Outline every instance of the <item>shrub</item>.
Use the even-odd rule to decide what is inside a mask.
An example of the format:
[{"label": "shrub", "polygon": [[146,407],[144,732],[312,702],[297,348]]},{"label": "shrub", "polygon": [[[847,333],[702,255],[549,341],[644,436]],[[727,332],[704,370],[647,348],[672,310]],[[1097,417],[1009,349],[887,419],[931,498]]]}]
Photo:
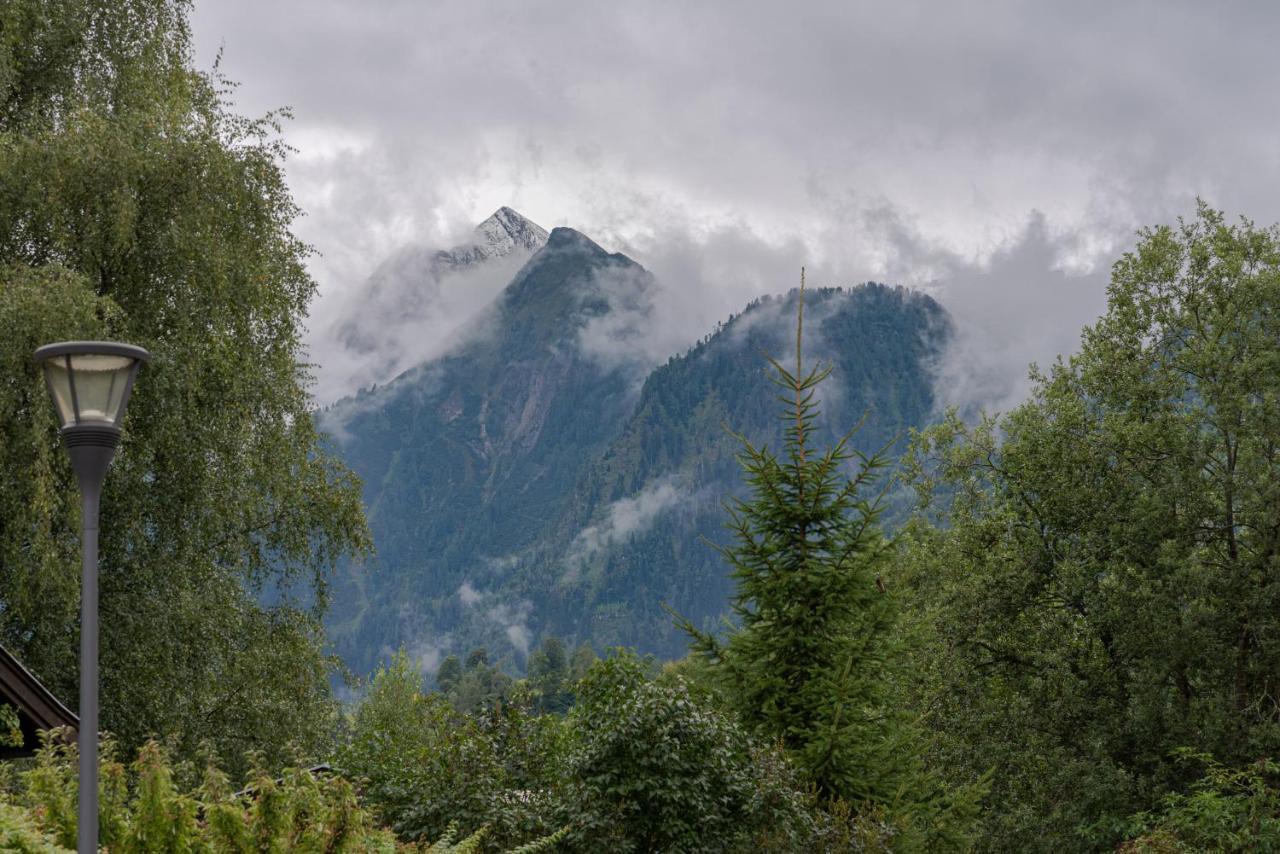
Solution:
[{"label": "shrub", "polygon": [[[204,784],[192,792],[180,791],[163,750],[153,742],[145,744],[128,770],[116,760],[114,746],[108,741],[102,751],[100,791],[100,840],[112,854],[162,854],[184,852],[243,854],[250,852],[287,852],[336,854],[397,851],[394,835],[374,827],[370,814],[359,805],[353,785],[340,777],[322,777],[307,770],[288,770],[278,777],[258,771],[246,789],[233,793],[225,775],[213,768],[206,773]],[[46,733],[34,767],[22,775],[21,803],[0,801],[0,850],[41,852],[70,850],[76,844],[77,752],[75,744]]]},{"label": "shrub", "polygon": [[486,830],[477,850],[500,851],[552,833],[558,826],[551,823],[553,791],[561,777],[560,764],[564,751],[564,726],[557,717],[531,715],[532,695],[515,691],[510,701],[473,715],[457,711],[443,695],[424,693],[421,676],[402,653],[375,675],[368,694],[353,716],[350,738],[339,754],[338,765],[351,779],[359,780],[366,800],[404,840],[424,841],[448,835],[451,828],[467,835]]},{"label": "shrub", "polygon": [[801,844],[811,831],[805,796],[797,787],[790,767],[778,753],[755,746],[734,720],[708,704],[695,700],[679,676],[660,683],[647,679],[640,661],[628,653],[596,663],[578,687],[578,701],[569,717],[573,742],[565,804],[569,844],[577,850],[718,852],[748,847],[758,837],[769,837],[772,850],[787,850]]},{"label": "shrub", "polygon": [[70,854],[74,850],[58,844],[52,836],[41,830],[38,824],[25,810],[11,803],[0,803],[0,850],[22,854]]},{"label": "shrub", "polygon": [[1134,838],[1122,846],[1122,851],[1152,854],[1205,851],[1235,852],[1280,851],[1280,767],[1267,758],[1242,768],[1228,768],[1209,755],[1185,749],[1174,752],[1182,763],[1202,763],[1206,772],[1187,792],[1166,795],[1161,811],[1140,813],[1133,817],[1130,831]]}]

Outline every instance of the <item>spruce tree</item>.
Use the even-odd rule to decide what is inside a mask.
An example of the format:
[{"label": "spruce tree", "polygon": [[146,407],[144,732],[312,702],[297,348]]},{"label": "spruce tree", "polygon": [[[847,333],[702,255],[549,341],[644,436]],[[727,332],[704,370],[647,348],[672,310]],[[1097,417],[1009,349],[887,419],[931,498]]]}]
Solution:
[{"label": "spruce tree", "polygon": [[[698,650],[709,656],[718,679],[743,721],[761,736],[779,740],[825,796],[888,804],[900,786],[905,764],[918,764],[911,751],[900,750],[906,734],[901,718],[885,711],[885,685],[894,642],[895,610],[881,577],[889,546],[878,526],[880,496],[866,496],[884,462],[881,454],[867,456],[849,446],[853,430],[827,449],[814,448],[815,424],[819,415],[817,391],[832,367],[805,368],[802,351],[804,278],[797,299],[795,370],[770,357],[787,427],[780,455],[738,434],[743,447],[739,457],[749,495],[728,505],[732,544],[718,548],[730,566],[737,589],[731,600],[738,627],[723,641],[699,632],[685,621]],[[856,460],[850,477],[846,463]]]}]

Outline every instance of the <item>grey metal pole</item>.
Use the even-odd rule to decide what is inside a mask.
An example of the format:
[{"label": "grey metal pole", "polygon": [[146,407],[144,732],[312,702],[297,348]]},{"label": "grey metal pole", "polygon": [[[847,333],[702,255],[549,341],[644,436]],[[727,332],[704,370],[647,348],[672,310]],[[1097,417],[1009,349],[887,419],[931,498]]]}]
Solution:
[{"label": "grey metal pole", "polygon": [[100,497],[103,483],[121,436],[116,428],[77,425],[62,431],[82,496],[82,536],[83,558],[82,571],[80,695],[78,744],[79,748],[78,854],[95,854],[98,850],[98,747],[99,725],[98,670],[99,633],[98,622],[98,546]]},{"label": "grey metal pole", "polygon": [[[34,354],[36,363],[43,367],[46,384],[61,423],[60,433],[79,484],[82,501],[82,558],[79,732],[79,786],[77,843],[80,854],[98,854],[98,747],[99,731],[98,664],[99,642],[98,607],[98,547],[100,498],[102,485],[121,438],[120,424],[139,366],[152,358],[143,348],[116,342],[68,341],[41,346]],[[77,388],[77,372],[97,378],[82,389]],[[96,405],[82,410],[83,393],[88,390]],[[97,381],[109,379],[104,398]],[[102,356],[111,357],[105,366],[101,362]]]},{"label": "grey metal pole", "polygon": [[98,522],[100,498],[100,483],[89,485],[82,481],[82,536],[83,540],[79,725],[78,741],[79,755],[78,851],[83,854],[97,851],[98,835],[98,642]]}]

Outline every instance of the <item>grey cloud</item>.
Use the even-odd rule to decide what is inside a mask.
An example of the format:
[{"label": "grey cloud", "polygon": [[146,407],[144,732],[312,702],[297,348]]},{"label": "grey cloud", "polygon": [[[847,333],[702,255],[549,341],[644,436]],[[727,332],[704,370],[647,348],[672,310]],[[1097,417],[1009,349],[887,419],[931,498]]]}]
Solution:
[{"label": "grey cloud", "polygon": [[449,650],[453,641],[452,635],[447,633],[439,634],[423,629],[422,615],[406,601],[397,611],[396,618],[402,630],[402,636],[410,639],[402,643],[399,650],[384,645],[379,652],[383,659],[389,659],[402,650],[422,675],[427,676],[435,672],[442,658]]},{"label": "grey cloud", "polygon": [[[237,102],[247,113],[291,103],[298,118],[284,133],[301,150],[286,168],[305,217],[297,230],[324,253],[312,263],[323,294],[312,310],[312,335],[353,308],[349,299],[378,262],[407,242],[446,246],[449,233],[508,203],[547,227],[566,223],[647,263],[670,292],[654,308],[665,346],[692,341],[752,296],[791,287],[796,267],[808,262],[819,284],[875,279],[937,285],[938,296],[992,340],[1014,351],[1047,352],[1097,309],[1097,283],[1075,281],[1073,271],[1103,268],[1139,227],[1191,212],[1194,195],[1262,222],[1280,221],[1280,160],[1273,155],[1280,117],[1270,106],[1280,58],[1271,45],[1280,9],[1268,4],[1211,5],[1187,2],[1032,4],[1017,2],[729,3],[619,5],[581,2],[445,4],[205,0],[193,16],[197,61],[205,65],[225,42],[224,70],[242,83]],[[998,387],[973,375],[966,381],[999,399]],[[1055,328],[1036,327],[1034,295]],[[1031,210],[1042,211],[1039,237],[1026,230]],[[1038,256],[1050,273],[1027,286]],[[329,352],[314,338],[317,361]],[[757,265],[730,260],[736,250]]]},{"label": "grey cloud", "polygon": [[481,223],[449,250],[419,243],[403,246],[381,263],[363,283],[329,302],[331,320],[313,329],[308,345],[318,365],[316,397],[322,404],[375,383],[383,383],[411,367],[447,353],[465,341],[473,341],[491,331],[485,308],[546,240],[547,232],[504,207]]},{"label": "grey cloud", "polygon": [[947,310],[953,323],[953,334],[935,366],[935,400],[939,406],[956,406],[970,415],[979,409],[1006,411],[1024,399],[1030,390],[1029,365],[1045,366],[1077,349],[1083,326],[1093,323],[1105,309],[1107,276],[1104,269],[1071,271],[1070,259],[1079,253],[1074,235],[1052,235],[1043,215],[1032,213],[1022,231],[978,263],[913,240],[907,231],[899,231],[897,264],[929,270],[939,278],[922,289],[933,294]]},{"label": "grey cloud", "polygon": [[[1060,160],[1105,173],[1154,162],[1195,167],[1187,177],[1213,176],[1211,149],[1262,158],[1275,118],[1255,104],[1269,102],[1268,75],[1279,63],[1266,37],[1278,15],[1264,6],[1219,8],[1187,3],[1032,5],[1014,2],[956,3],[710,3],[621,8],[611,4],[440,4],[327,2],[259,4],[225,1],[197,6],[195,29],[204,58],[224,39],[228,72],[252,83],[240,96],[254,109],[292,102],[306,125],[366,129],[390,150],[405,138],[416,141],[420,168],[446,162],[444,173],[503,170],[519,160],[527,180],[562,155],[587,168],[613,162],[636,181],[704,188],[716,197],[754,207],[766,199],[797,197],[797,178],[842,173],[911,179],[912,167],[970,167],[961,182],[1025,167],[1050,176]],[[1041,200],[1021,198],[1017,208],[1042,207]]]},{"label": "grey cloud", "polygon": [[514,603],[501,603],[487,604],[491,594],[477,589],[468,581],[464,581],[458,590],[459,599],[463,605],[479,614],[485,621],[502,630],[507,639],[522,656],[527,656],[532,639],[532,632],[528,624],[532,611],[532,603],[525,601]]},{"label": "grey cloud", "polygon": [[437,279],[423,273],[420,262],[424,249],[413,247],[395,254],[377,270],[368,283],[347,293],[345,309],[334,323],[313,333],[308,345],[320,367],[315,397],[324,403],[373,384],[380,384],[425,361],[444,355],[462,344],[492,332],[485,310],[531,254],[523,251],[469,269],[444,274]]},{"label": "grey cloud", "polygon": [[[936,297],[952,318],[954,335],[934,368],[938,405],[960,405],[971,413],[979,408],[1005,410],[1026,396],[1029,364],[1049,365],[1058,355],[1075,352],[1082,326],[1093,322],[1105,307],[1106,270],[1078,232],[1053,233],[1044,215],[1034,212],[982,258],[967,257],[922,233],[917,223],[886,202],[864,208],[851,201],[841,209],[831,230],[865,236],[865,243],[847,242],[843,252],[807,269],[808,287],[851,286],[873,278],[907,285]],[[655,273],[655,281],[642,291],[606,283],[618,296],[611,305],[616,313],[597,319],[583,331],[582,345],[606,365],[641,364],[648,368],[683,350],[751,300],[764,295],[784,293],[798,285],[800,264],[815,251],[798,239],[775,243],[739,224],[722,227],[695,239],[687,222],[678,223],[624,248]],[[795,317],[780,299],[761,306],[734,324],[738,337],[754,326],[766,324],[783,340],[791,339]],[[806,335],[806,352],[811,363],[834,358],[820,338]],[[834,310],[837,303],[809,304],[810,329],[817,329],[824,311]],[[827,383],[821,391],[827,396],[838,392],[838,384]],[[1106,248],[1119,240],[1108,235]]]},{"label": "grey cloud", "polygon": [[939,370],[938,397],[942,403],[1007,410],[1025,398],[1029,389],[1028,366],[1033,363],[1044,366],[1077,349],[1081,327],[1093,323],[1105,309],[1106,274],[1098,271],[1076,276],[1055,267],[1057,245],[1045,232],[1043,220],[1033,219],[1023,240],[995,254],[981,269],[959,269],[946,284],[946,305],[956,320],[957,334]]},{"label": "grey cloud", "polygon": [[447,650],[448,637],[441,642],[424,639],[417,639],[407,648],[406,653],[414,664],[419,673],[424,675],[433,674],[437,671],[440,663]]},{"label": "grey cloud", "polygon": [[468,581],[464,581],[460,586],[457,594],[464,605],[471,606],[477,604],[481,600],[482,596]]},{"label": "grey cloud", "polygon": [[659,516],[693,499],[695,495],[675,476],[665,476],[645,485],[636,495],[620,499],[610,504],[600,521],[581,530],[570,545],[564,558],[566,569],[561,583],[571,583],[576,580],[584,566],[594,557],[626,537],[646,531]]},{"label": "grey cloud", "polygon": [[510,623],[505,626],[505,634],[512,645],[523,655],[527,656],[529,651],[532,638],[531,632],[526,624],[522,621]]},{"label": "grey cloud", "polygon": [[582,353],[595,361],[605,370],[623,370],[633,374],[640,381],[649,369],[671,353],[662,340],[654,315],[655,303],[655,282],[647,272],[629,268],[607,268],[595,276],[589,287],[607,304],[607,312],[588,317],[578,332],[578,345]]},{"label": "grey cloud", "polygon": [[727,223],[699,232],[695,224],[670,212],[663,227],[618,242],[619,249],[642,263],[652,276],[629,271],[610,270],[597,277],[593,285],[609,306],[608,313],[591,318],[579,332],[578,343],[583,352],[607,369],[621,369],[633,373],[638,381],[671,356],[684,352],[731,314],[738,312],[754,298],[787,290],[798,285],[800,266],[810,250],[796,239],[775,243],[741,223]]}]

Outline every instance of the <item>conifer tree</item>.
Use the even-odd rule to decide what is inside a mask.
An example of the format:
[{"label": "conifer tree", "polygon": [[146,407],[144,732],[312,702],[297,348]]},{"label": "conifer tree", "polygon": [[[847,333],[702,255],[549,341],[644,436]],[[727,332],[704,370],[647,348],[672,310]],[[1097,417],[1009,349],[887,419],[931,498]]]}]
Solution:
[{"label": "conifer tree", "polygon": [[[751,494],[728,505],[733,544],[718,548],[728,562],[737,587],[731,601],[738,627],[723,641],[698,631],[687,621],[680,621],[694,637],[694,648],[711,658],[714,673],[744,722],[762,736],[780,740],[826,797],[887,803],[898,789],[906,764],[919,764],[910,750],[901,750],[906,733],[901,718],[886,712],[884,690],[894,643],[895,610],[880,575],[889,547],[877,525],[881,500],[865,496],[883,462],[882,454],[864,455],[849,446],[852,431],[825,451],[813,447],[819,385],[830,375],[831,367],[805,368],[802,351],[804,278],[802,271],[798,305],[794,371],[770,357],[787,427],[780,455],[737,435],[743,446],[739,458]],[[846,473],[849,460],[856,460],[852,477]]]}]

